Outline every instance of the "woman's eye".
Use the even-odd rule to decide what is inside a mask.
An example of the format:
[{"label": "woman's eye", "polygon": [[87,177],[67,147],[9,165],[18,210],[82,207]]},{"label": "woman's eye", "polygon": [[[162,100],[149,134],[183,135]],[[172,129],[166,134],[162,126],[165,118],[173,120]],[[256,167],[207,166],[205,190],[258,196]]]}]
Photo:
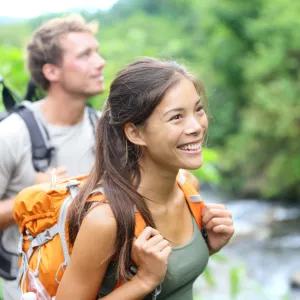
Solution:
[{"label": "woman's eye", "polygon": [[170,119],[170,121],[175,120],[177,120],[183,117],[182,116],[181,114],[178,114],[174,116]]},{"label": "woman's eye", "polygon": [[203,106],[201,105],[197,107],[196,110],[198,112],[203,110]]}]

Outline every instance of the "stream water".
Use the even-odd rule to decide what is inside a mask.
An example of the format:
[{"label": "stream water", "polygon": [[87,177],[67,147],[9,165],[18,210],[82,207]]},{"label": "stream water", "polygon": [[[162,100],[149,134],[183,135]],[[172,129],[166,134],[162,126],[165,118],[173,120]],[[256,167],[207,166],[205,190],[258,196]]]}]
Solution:
[{"label": "stream water", "polygon": [[[224,203],[232,213],[235,225],[235,234],[232,240],[220,253],[229,258],[231,267],[235,265],[243,265],[246,270],[246,276],[243,283],[242,293],[240,297],[234,299],[250,300],[255,299],[263,299],[280,300],[285,299],[300,300],[300,289],[292,288],[291,284],[292,278],[297,272],[300,272],[300,206],[294,205],[287,205],[284,201],[275,203],[254,199],[239,199],[231,200],[225,197],[219,192],[207,187],[201,188],[201,194],[206,202],[211,202]],[[200,290],[199,294],[205,295],[204,299],[231,299],[228,294],[229,277],[229,267],[222,267],[222,264],[214,262],[211,258],[212,275],[216,276],[219,287],[213,288],[206,288],[202,294],[201,289],[203,286],[202,278],[200,283],[195,285],[196,289]]]}]

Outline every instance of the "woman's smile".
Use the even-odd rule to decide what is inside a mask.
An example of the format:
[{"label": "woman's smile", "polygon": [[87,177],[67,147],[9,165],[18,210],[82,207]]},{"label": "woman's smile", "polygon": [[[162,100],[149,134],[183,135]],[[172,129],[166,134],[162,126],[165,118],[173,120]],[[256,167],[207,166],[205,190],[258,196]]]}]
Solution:
[{"label": "woman's smile", "polygon": [[187,153],[188,154],[198,154],[202,152],[202,145],[201,141],[197,141],[199,142],[193,142],[178,146],[177,148],[183,152]]}]

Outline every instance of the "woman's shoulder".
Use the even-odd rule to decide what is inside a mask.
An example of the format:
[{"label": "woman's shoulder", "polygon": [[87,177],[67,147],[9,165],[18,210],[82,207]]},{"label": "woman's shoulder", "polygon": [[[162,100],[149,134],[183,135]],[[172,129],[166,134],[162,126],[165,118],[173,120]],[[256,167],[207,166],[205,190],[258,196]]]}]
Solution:
[{"label": "woman's shoulder", "polygon": [[101,232],[101,238],[106,236],[111,237],[115,236],[117,231],[117,223],[111,208],[108,203],[95,203],[89,210],[83,220],[79,231],[83,231],[89,235],[93,235],[95,238]]}]

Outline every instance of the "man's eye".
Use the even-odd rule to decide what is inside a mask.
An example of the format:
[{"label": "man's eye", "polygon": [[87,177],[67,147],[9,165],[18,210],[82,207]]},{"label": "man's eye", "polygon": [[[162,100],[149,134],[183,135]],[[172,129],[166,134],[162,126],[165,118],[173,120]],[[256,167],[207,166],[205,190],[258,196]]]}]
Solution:
[{"label": "man's eye", "polygon": [[88,57],[90,55],[90,51],[87,51],[85,52],[80,56],[84,57]]}]

